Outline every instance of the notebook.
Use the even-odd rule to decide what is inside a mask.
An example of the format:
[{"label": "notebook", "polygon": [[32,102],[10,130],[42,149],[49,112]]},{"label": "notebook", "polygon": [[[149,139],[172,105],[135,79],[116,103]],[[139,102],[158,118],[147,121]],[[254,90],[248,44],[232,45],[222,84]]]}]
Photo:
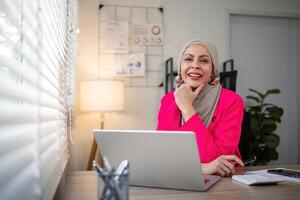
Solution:
[{"label": "notebook", "polygon": [[293,182],[300,183],[300,177],[299,179],[300,170],[289,169],[285,168],[268,168],[268,169],[253,171],[246,171],[245,174],[252,174],[261,175],[265,176],[265,175],[274,177],[278,177],[284,179],[284,181],[288,181]]},{"label": "notebook", "polygon": [[275,176],[267,174],[247,174],[243,175],[233,175],[232,178],[233,180],[249,185],[262,185],[271,184],[275,184],[279,182],[284,181],[284,179],[280,177]]},{"label": "notebook", "polygon": [[129,160],[130,166],[130,176],[129,181],[130,185],[141,186],[188,190],[206,191],[221,178],[219,176],[205,175],[202,173],[200,159],[194,132],[162,131],[125,130],[94,130],[93,132],[98,146],[100,149],[102,155],[107,157],[112,166],[117,166],[123,160]]}]

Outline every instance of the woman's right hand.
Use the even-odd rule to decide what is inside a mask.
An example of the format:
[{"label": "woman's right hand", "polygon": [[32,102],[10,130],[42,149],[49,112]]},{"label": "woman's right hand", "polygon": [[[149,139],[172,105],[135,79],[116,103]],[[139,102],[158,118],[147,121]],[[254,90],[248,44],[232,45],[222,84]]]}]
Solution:
[{"label": "woman's right hand", "polygon": [[195,114],[195,111],[193,107],[193,103],[195,99],[201,90],[203,86],[203,84],[198,87],[195,91],[192,91],[192,89],[189,85],[185,84],[181,84],[179,88],[176,89],[174,94],[175,98],[175,101],[181,112],[185,120],[188,120],[191,116]]},{"label": "woman's right hand", "polygon": [[235,172],[235,165],[237,164],[241,166],[244,166],[244,163],[235,155],[222,155],[217,158],[209,163],[203,163],[202,166],[202,170],[204,174],[217,174],[223,177],[226,176],[230,176],[234,174]]}]

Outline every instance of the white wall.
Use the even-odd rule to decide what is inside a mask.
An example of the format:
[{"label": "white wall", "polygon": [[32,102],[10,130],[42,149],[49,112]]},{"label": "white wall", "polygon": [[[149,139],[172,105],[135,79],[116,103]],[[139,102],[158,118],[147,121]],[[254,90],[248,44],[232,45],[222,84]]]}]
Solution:
[{"label": "white wall", "polygon": [[300,0],[163,0],[164,13],[165,43],[164,54],[166,58],[177,56],[178,52],[184,42],[194,38],[198,38],[205,41],[209,41],[216,45],[219,53],[220,62],[229,58],[228,44],[229,42],[229,30],[228,13],[231,11],[237,11],[247,13],[269,14],[273,13],[277,15],[284,13],[296,14],[300,14]]},{"label": "white wall", "polygon": [[[273,13],[277,14],[282,13],[300,14],[300,0],[188,0],[153,0],[149,1],[145,0],[106,0],[102,2],[117,5],[156,6],[162,5],[164,9],[164,21],[165,35],[164,58],[176,57],[179,50],[184,42],[193,38],[197,38],[214,43],[219,51],[219,57],[221,62],[229,58],[229,39],[228,26],[229,28],[228,15],[228,11],[240,11],[254,13]],[[162,94],[162,90],[157,88],[146,89],[142,88],[126,88],[126,109],[123,113],[108,114],[105,122],[106,128],[123,129],[154,129],[156,125],[156,117],[159,106],[159,101]],[[97,56],[98,48],[97,44],[98,26],[97,21],[99,0],[79,0],[79,23],[80,27],[79,42],[79,53],[77,65],[77,80],[97,79]],[[91,130],[98,126],[98,115],[89,113],[79,113],[79,99],[77,98],[76,111],[77,109],[75,129],[73,133],[74,144],[72,147],[71,163],[73,170],[84,170],[86,165],[92,139]],[[142,102],[139,97],[146,97]],[[298,141],[298,147],[300,142],[300,135]]]}]

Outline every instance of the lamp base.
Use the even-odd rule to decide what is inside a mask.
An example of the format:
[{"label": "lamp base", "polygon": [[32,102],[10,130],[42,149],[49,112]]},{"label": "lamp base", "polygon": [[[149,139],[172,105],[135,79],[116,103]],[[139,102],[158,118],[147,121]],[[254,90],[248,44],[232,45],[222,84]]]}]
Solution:
[{"label": "lamp base", "polygon": [[[91,171],[93,166],[92,167],[92,163],[96,156],[97,150],[97,146],[94,136],[93,139],[92,146],[91,150],[87,166],[87,171]],[[99,148],[98,150],[98,155],[100,155],[96,157],[98,157],[98,162],[101,167],[103,167],[104,164],[103,159]],[[104,113],[100,113],[100,128],[103,129],[104,129]]]}]

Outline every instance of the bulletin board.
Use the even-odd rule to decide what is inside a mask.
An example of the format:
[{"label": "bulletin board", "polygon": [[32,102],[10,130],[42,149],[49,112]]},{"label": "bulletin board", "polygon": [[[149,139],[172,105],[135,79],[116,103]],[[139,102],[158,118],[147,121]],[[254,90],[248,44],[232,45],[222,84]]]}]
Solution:
[{"label": "bulletin board", "polygon": [[113,77],[114,79],[123,80],[126,87],[155,87],[159,86],[163,79],[163,58],[164,38],[163,15],[163,9],[160,7],[142,7],[100,4],[99,8],[98,41],[99,41],[98,56],[99,78]]}]

